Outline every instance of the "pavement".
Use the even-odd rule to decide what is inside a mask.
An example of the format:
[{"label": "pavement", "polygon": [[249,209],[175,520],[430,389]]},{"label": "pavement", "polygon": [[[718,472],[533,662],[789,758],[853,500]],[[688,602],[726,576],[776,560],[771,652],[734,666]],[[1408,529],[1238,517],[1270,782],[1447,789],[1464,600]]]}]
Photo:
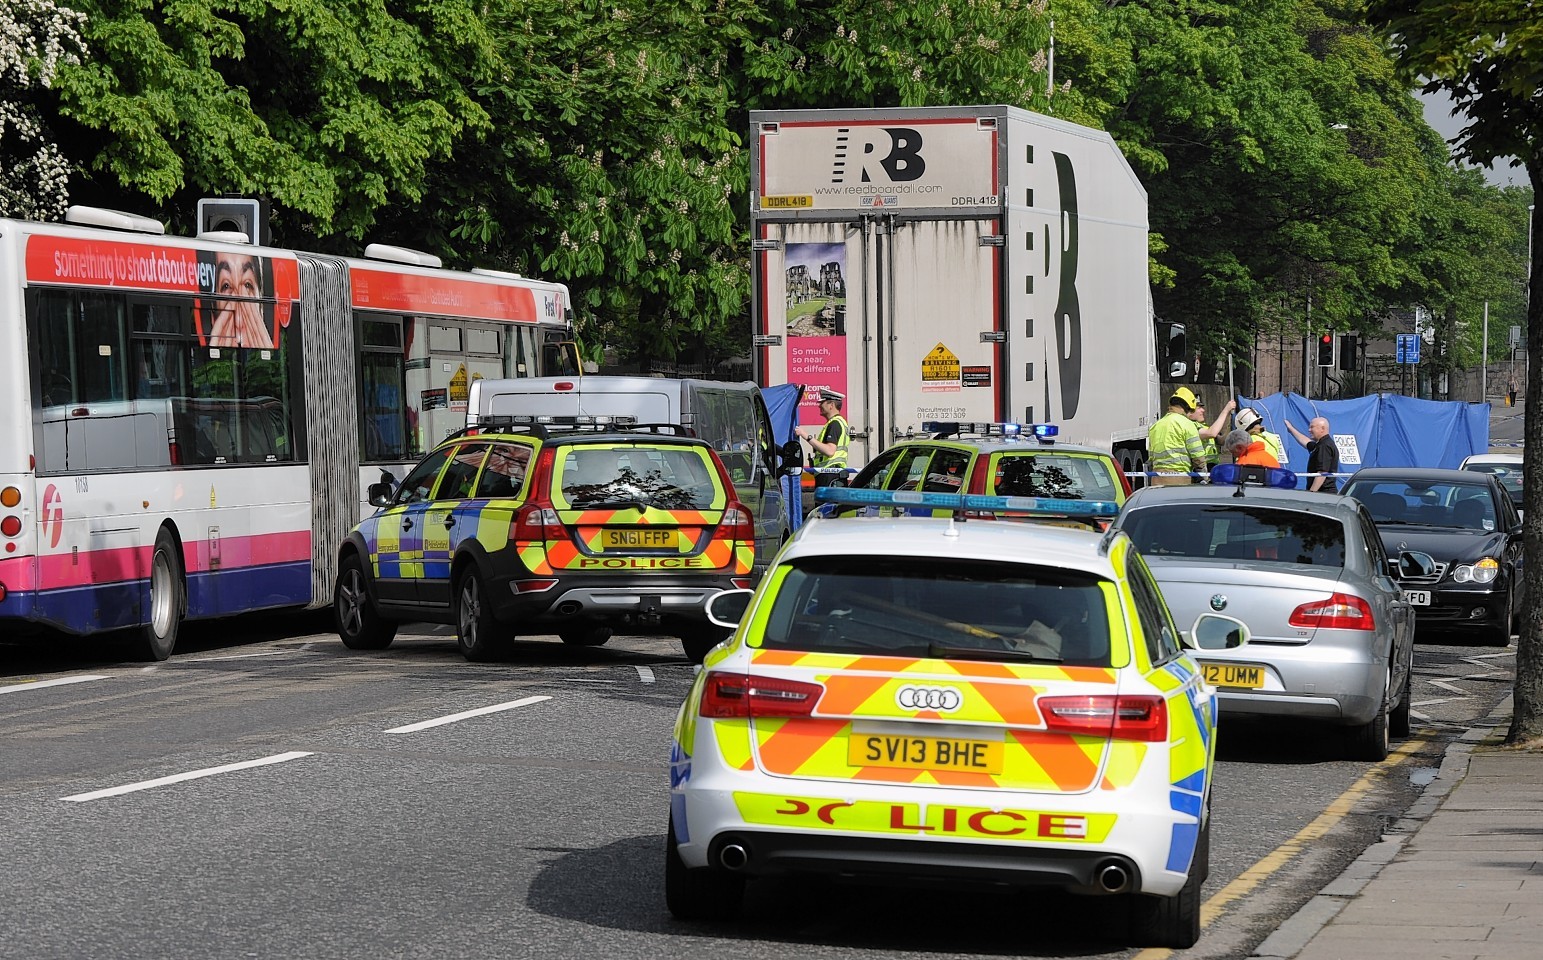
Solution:
[{"label": "pavement", "polygon": [[1264,960],[1535,960],[1543,956],[1543,750],[1502,747],[1513,705],[1510,696],[1446,749],[1439,772],[1401,820],[1258,947],[1252,957]]}]

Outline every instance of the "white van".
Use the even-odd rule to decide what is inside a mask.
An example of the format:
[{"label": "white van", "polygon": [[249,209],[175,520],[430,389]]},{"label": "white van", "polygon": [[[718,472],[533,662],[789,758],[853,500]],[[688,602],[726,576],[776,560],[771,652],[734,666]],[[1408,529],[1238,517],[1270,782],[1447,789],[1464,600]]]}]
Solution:
[{"label": "white van", "polygon": [[473,380],[468,399],[467,427],[475,427],[484,416],[629,416],[641,424],[679,424],[695,437],[710,442],[727,469],[739,500],[756,514],[756,574],[763,573],[782,543],[791,535],[791,525],[780,479],[782,466],[796,466],[801,461],[795,440],[785,451],[775,448],[775,436],[765,403],[755,383],[643,377],[589,376]]}]

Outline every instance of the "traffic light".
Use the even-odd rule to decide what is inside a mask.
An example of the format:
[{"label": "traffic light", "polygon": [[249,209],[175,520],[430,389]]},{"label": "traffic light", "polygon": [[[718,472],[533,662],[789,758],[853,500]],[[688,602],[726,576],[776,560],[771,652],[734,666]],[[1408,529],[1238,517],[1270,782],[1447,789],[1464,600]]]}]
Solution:
[{"label": "traffic light", "polygon": [[1357,370],[1358,351],[1357,334],[1341,334],[1339,348],[1339,369],[1346,371],[1353,372]]},{"label": "traffic light", "polygon": [[1321,367],[1333,367],[1335,363],[1335,337],[1332,330],[1319,335],[1317,349],[1317,365]]}]

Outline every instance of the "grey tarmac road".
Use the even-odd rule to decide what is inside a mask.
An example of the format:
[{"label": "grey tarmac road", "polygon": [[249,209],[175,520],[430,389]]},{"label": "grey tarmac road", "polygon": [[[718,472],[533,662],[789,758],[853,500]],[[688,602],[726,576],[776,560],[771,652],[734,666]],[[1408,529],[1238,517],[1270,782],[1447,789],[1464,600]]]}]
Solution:
[{"label": "grey tarmac road", "polygon": [[[736,957],[1161,957],[1121,945],[1119,912],[1108,899],[833,884],[754,884],[746,915],[739,924],[692,926],[671,921],[662,904],[662,845],[669,729],[693,673],[672,640],[628,637],[589,651],[549,641],[523,642],[498,664],[465,664],[442,628],[414,628],[383,654],[353,654],[309,620],[268,618],[191,630],[183,651],[163,665],[123,664],[112,645],[82,645],[65,655],[45,644],[0,644],[0,863],[0,958],[417,957],[697,957],[732,951]],[[1422,643],[1416,648],[1416,738],[1381,766],[1339,759],[1329,731],[1278,724],[1225,723],[1219,740],[1215,841],[1205,937],[1185,957],[1242,957],[1396,821],[1432,773],[1446,744],[1509,690],[1510,650]],[[63,799],[195,773],[205,775],[93,799]],[[488,710],[431,727],[424,722]],[[259,759],[267,765],[210,772]]]}]

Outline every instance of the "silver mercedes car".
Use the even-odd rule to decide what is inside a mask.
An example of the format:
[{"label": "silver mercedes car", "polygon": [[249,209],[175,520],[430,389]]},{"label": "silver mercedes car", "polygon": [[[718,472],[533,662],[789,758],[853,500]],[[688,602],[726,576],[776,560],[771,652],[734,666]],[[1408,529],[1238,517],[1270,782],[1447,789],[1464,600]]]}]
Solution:
[{"label": "silver mercedes car", "polygon": [[[1415,614],[1391,574],[1395,572],[1369,514],[1352,498],[1251,485],[1145,488],[1133,495],[1116,522],[1147,560],[1177,623],[1193,623],[1201,613],[1223,613],[1247,623],[1252,640],[1240,649],[1196,651],[1208,680],[1219,689],[1220,712],[1318,720],[1347,727],[1351,755],[1377,761],[1388,755],[1390,736],[1408,736]],[[1392,560],[1416,566],[1431,559],[1411,553]]]}]

